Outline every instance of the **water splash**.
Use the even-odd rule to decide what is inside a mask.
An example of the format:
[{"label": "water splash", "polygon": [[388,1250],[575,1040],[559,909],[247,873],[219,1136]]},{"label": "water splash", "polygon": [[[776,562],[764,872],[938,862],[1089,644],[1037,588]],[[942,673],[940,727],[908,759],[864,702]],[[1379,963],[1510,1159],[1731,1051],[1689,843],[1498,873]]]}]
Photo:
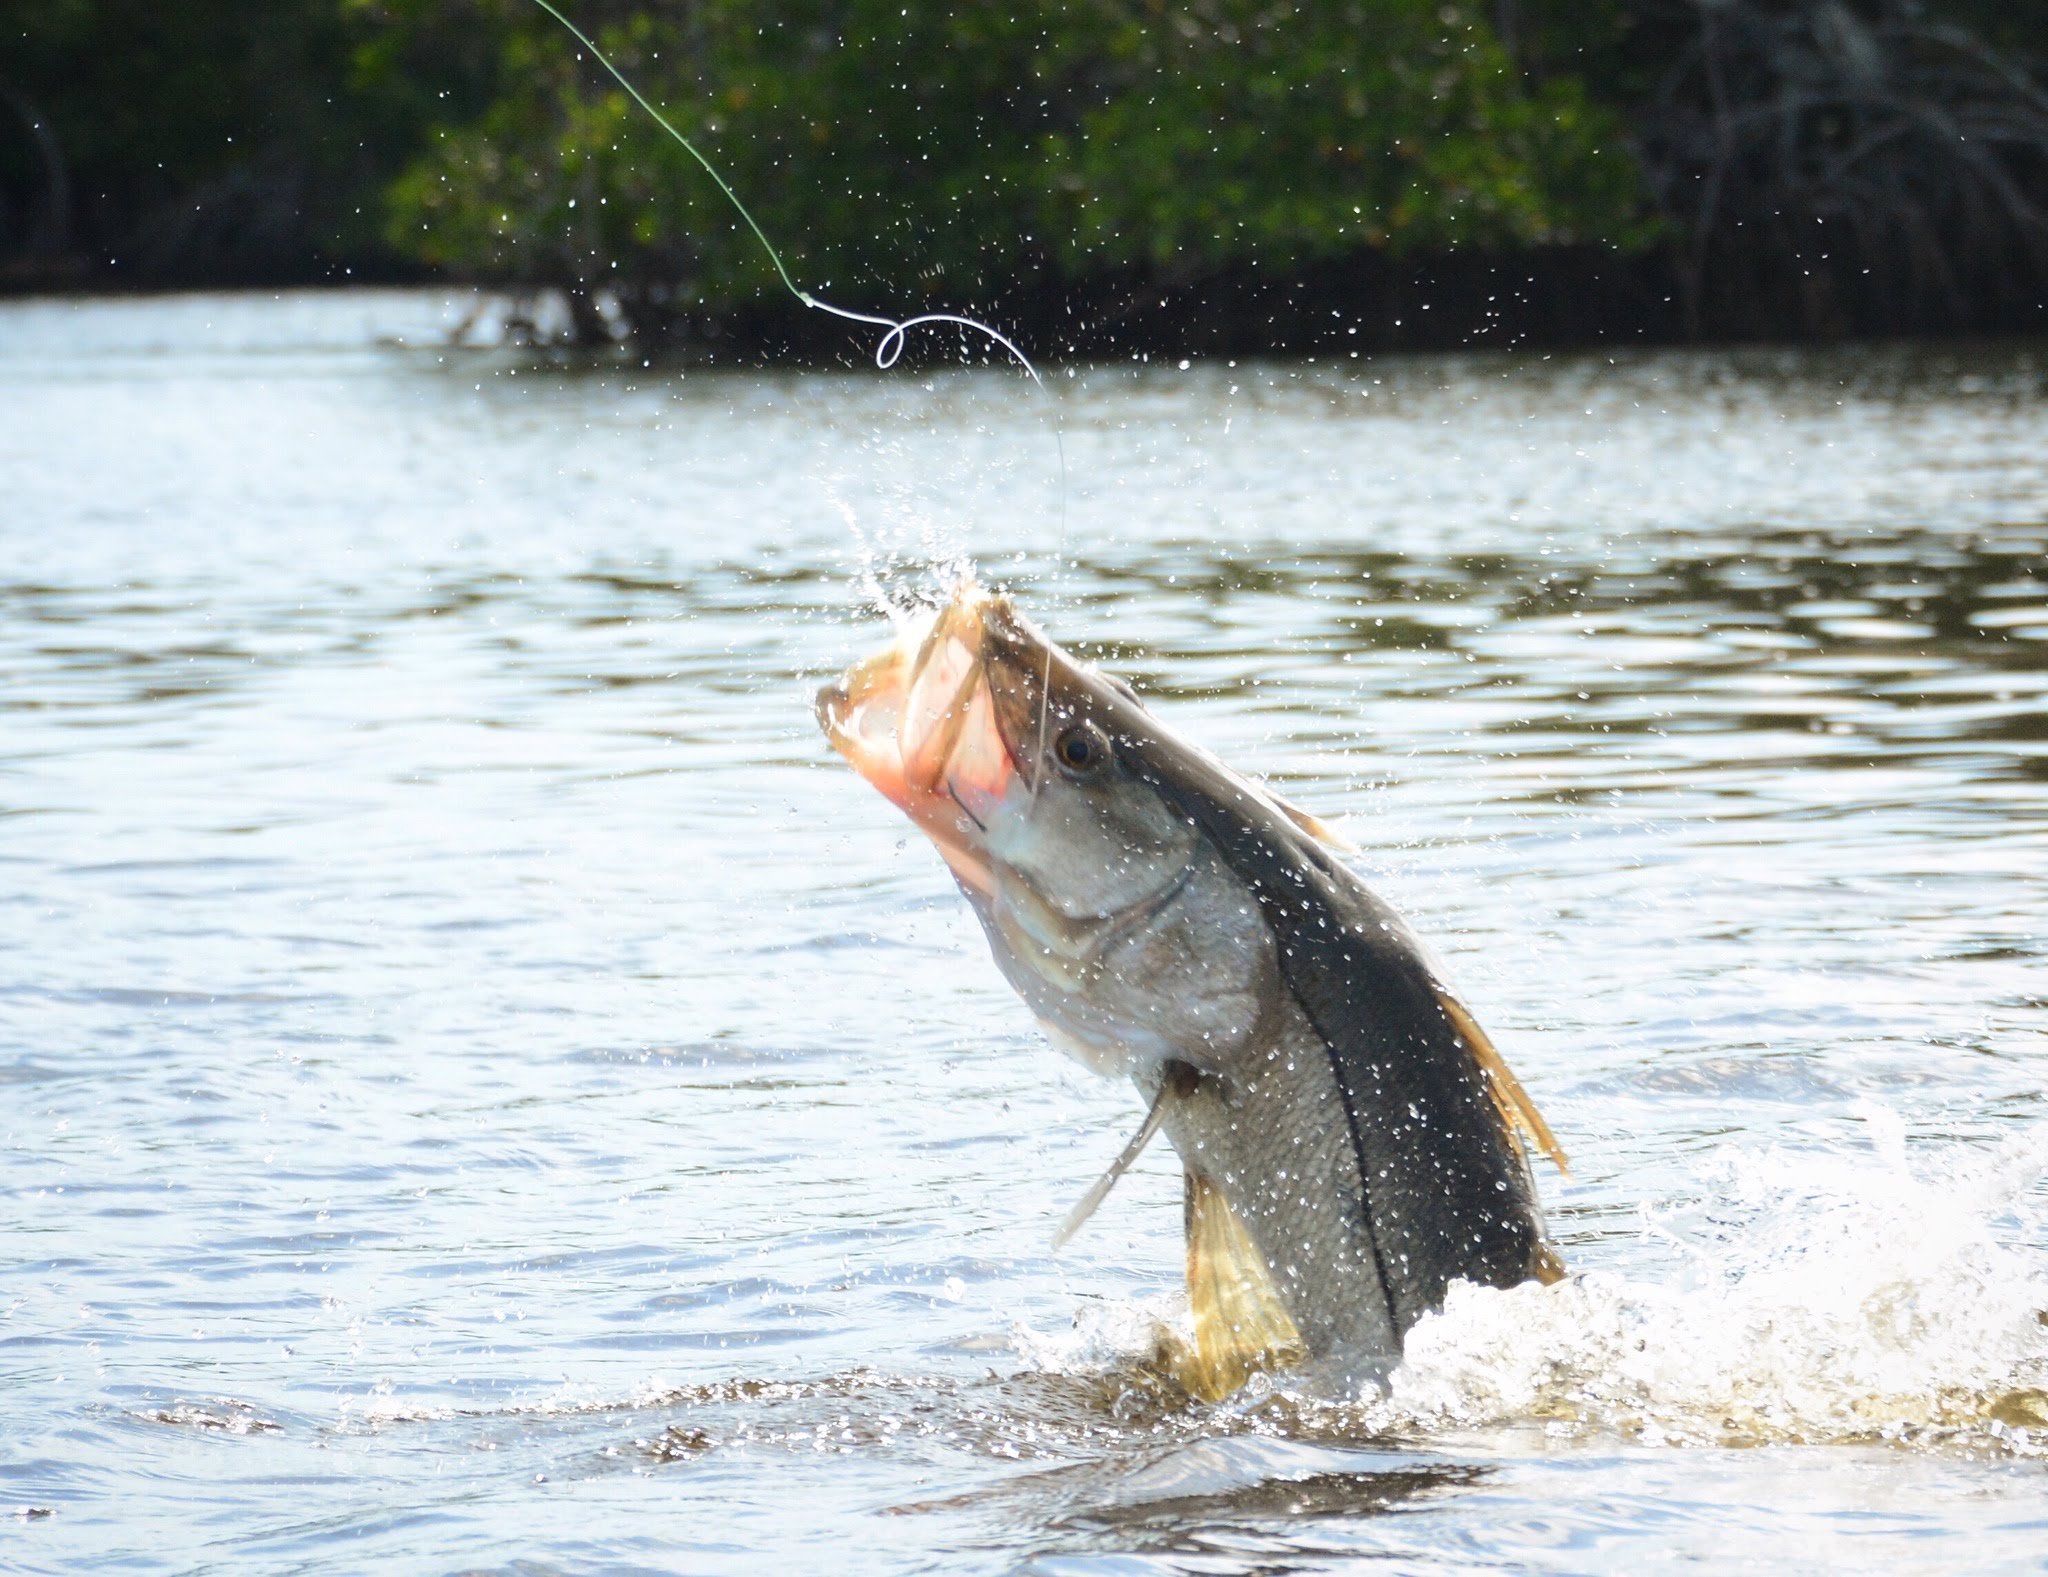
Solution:
[{"label": "water splash", "polygon": [[1988,1150],[1948,1146],[1914,1166],[1894,1124],[1882,1123],[1876,1154],[1722,1151],[1709,1167],[1713,1220],[1685,1231],[1653,1213],[1646,1228],[1678,1247],[1680,1267],[1661,1281],[1636,1280],[1591,1268],[1552,1288],[1455,1289],[1443,1312],[1415,1327],[1387,1399],[1367,1410],[1375,1428],[1431,1430],[1543,1418],[1561,1430],[1615,1430],[1674,1444],[1948,1439],[1958,1431],[1991,1434],[2048,1455],[2048,1210],[2038,1186],[2048,1169],[2048,1134],[2026,1133]]},{"label": "water splash", "polygon": [[[1556,1286],[1454,1287],[1444,1309],[1415,1326],[1385,1396],[1361,1402],[1297,1395],[1285,1386],[1238,1402],[1285,1432],[1363,1437],[1459,1434],[1537,1424],[1553,1439],[1623,1436],[1658,1446],[1876,1442],[2048,1455],[2048,1133],[2024,1133],[1993,1147],[1947,1146],[1912,1162],[1894,1122],[1881,1120],[1875,1153],[1724,1149],[1707,1162],[1699,1179],[1713,1204],[1703,1216],[1692,1206],[1646,1210],[1641,1230],[1678,1259],[1661,1280],[1626,1276],[1593,1264]],[[1052,1370],[1112,1366],[1154,1349],[1173,1309],[1130,1304],[1089,1310],[1068,1335],[1017,1332],[1018,1351]]]}]

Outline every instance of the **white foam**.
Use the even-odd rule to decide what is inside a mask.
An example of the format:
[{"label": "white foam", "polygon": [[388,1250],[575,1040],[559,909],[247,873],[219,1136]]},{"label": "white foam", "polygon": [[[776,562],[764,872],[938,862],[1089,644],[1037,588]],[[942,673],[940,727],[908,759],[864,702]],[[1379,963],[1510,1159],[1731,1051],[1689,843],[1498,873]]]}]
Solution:
[{"label": "white foam", "polygon": [[[1714,1208],[1706,1224],[1681,1230],[1651,1214],[1644,1225],[1678,1250],[1679,1267],[1658,1282],[1587,1269],[1554,1287],[1455,1288],[1443,1311],[1413,1329],[1387,1399],[1369,1410],[1382,1427],[1430,1429],[1536,1418],[1675,1441],[1907,1438],[1957,1427],[2010,1432],[1995,1414],[2026,1411],[2012,1394],[2048,1387],[2048,1219],[2037,1185],[2048,1168],[2048,1132],[2031,1131],[1992,1149],[1949,1145],[1911,1165],[1896,1123],[1879,1119],[1876,1154],[1723,1151],[1710,1168]],[[2048,1447],[2048,1429],[2019,1429],[2014,1445]]]},{"label": "white foam", "polygon": [[[1656,1279],[1602,1270],[1597,1247],[1573,1255],[1577,1273],[1555,1286],[1454,1287],[1442,1311],[1417,1323],[1385,1396],[1357,1404],[1361,1432],[1415,1435],[1540,1422],[1554,1435],[1619,1433],[1654,1444],[1889,1440],[1912,1444],[1995,1443],[1998,1449],[2048,1456],[2048,1129],[2035,1128],[1994,1147],[1948,1144],[1910,1159],[1899,1126],[1885,1114],[1865,1114],[1880,1141],[1872,1152],[1725,1149],[1704,1163],[1685,1201],[1645,1211],[1641,1229],[1673,1269]],[[1094,1312],[1068,1338],[1021,1337],[1020,1350],[1049,1367],[1073,1368],[1147,1350],[1166,1308]]]},{"label": "white foam", "polygon": [[1077,1307],[1071,1329],[1043,1333],[1020,1321],[1011,1328],[1011,1347],[1029,1362],[1048,1373],[1069,1374],[1091,1373],[1127,1364],[1135,1356],[1148,1355],[1157,1349],[1162,1331],[1186,1332],[1188,1325],[1184,1300],[1163,1297],[1158,1299],[1089,1301]]}]

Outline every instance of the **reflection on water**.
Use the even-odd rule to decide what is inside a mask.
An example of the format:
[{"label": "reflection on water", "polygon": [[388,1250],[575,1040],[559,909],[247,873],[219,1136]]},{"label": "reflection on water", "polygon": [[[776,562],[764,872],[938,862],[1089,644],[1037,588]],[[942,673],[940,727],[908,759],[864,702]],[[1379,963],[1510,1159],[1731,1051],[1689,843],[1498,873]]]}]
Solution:
[{"label": "reflection on water", "polygon": [[[2048,355],[2033,347],[1104,368],[1059,381],[1070,486],[1063,516],[1043,407],[1005,375],[589,373],[436,349],[430,298],[344,295],[0,308],[0,949],[0,1382],[6,1565],[560,1571],[856,1566],[1035,1572],[1313,1570],[1346,1560],[1628,1571],[1680,1557],[1943,1568],[2037,1562],[2048,1445],[2048,1132],[2041,884],[2048,866]],[[1179,1185],[1162,1151],[1056,1261],[1050,1229],[1124,1137],[1135,1103],[1039,1046],[930,855],[821,748],[807,711],[814,679],[867,646],[858,575],[965,554],[1193,734],[1347,827],[1370,874],[1434,942],[1573,1152],[1573,1177],[1543,1183],[1574,1280],[1452,1300],[1381,1399],[1262,1394],[1191,1408],[1149,1363],[1158,1321],[1177,1315]]]}]

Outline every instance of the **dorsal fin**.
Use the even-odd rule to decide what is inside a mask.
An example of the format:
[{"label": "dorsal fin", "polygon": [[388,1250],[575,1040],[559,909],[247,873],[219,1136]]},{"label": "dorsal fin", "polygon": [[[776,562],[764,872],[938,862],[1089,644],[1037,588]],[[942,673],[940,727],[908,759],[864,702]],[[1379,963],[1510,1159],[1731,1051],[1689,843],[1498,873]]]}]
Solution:
[{"label": "dorsal fin", "polygon": [[1266,788],[1264,791],[1278,809],[1298,828],[1326,846],[1343,853],[1359,853],[1358,846],[1340,832],[1320,818],[1304,810]]},{"label": "dorsal fin", "polygon": [[1192,1169],[1185,1173],[1185,1219],[1188,1291],[1195,1336],[1195,1351],[1181,1354],[1177,1375],[1185,1389],[1202,1401],[1218,1401],[1236,1392],[1253,1373],[1288,1368],[1303,1361],[1306,1347],[1259,1251],[1220,1187]]},{"label": "dorsal fin", "polygon": [[1489,1093],[1505,1124],[1517,1131],[1551,1160],[1561,1173],[1569,1176],[1568,1158],[1542,1114],[1492,1042],[1460,1002],[1442,984],[1435,985],[1436,997],[1458,1034],[1463,1038],[1486,1075]]}]

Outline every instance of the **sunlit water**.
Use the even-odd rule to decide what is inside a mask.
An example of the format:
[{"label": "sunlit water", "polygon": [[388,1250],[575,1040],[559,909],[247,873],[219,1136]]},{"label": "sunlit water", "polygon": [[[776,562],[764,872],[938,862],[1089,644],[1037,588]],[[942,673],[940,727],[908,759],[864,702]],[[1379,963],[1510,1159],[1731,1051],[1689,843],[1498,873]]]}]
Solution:
[{"label": "sunlit water", "polygon": [[[2039,1569],[2048,1523],[2048,350],[2020,348],[1625,354],[1099,368],[1055,378],[1069,475],[1063,511],[1047,404],[998,369],[801,374],[572,368],[436,345],[444,304],[416,295],[0,307],[0,1566],[11,1570],[1285,1572],[1343,1565],[1632,1572],[1686,1558],[1789,1569]],[[1435,944],[1573,1154],[1541,1186],[1574,1278],[1555,1288],[1461,1294],[1415,1334],[1390,1396],[1186,1403],[1147,1363],[1156,1323],[1178,1315],[1180,1186],[1162,1145],[1058,1259],[1049,1234],[1136,1121],[1137,1104],[1040,1045],[927,847],[822,747],[809,714],[816,681],[880,637],[861,577],[964,554],[1050,626],[1128,673],[1176,725],[1347,828],[1365,870]]]}]

